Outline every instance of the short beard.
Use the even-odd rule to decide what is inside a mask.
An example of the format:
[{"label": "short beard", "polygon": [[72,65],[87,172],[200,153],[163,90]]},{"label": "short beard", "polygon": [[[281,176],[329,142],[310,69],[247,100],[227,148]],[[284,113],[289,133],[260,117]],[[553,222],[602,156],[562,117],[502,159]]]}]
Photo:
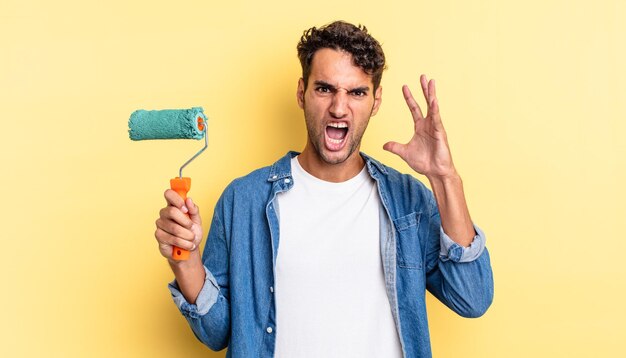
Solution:
[{"label": "short beard", "polygon": [[344,162],[349,159],[359,146],[361,137],[355,141],[351,141],[345,145],[349,148],[345,158],[338,158],[332,159],[327,157],[324,151],[320,150],[319,146],[317,141],[312,138],[311,139],[310,130],[308,136],[310,142],[319,158],[323,160],[325,163],[333,165],[334,164],[339,164]]},{"label": "short beard", "polygon": [[[346,143],[348,150],[346,158],[338,158],[334,159],[328,158],[323,150],[325,148],[320,148],[319,145],[324,145],[325,137],[325,128],[323,128],[321,133],[315,133],[315,129],[307,117],[306,104],[303,100],[304,113],[308,139],[318,157],[327,164],[335,165],[333,164],[340,164],[348,160],[359,147],[366,128],[369,123],[369,119],[365,126],[365,127],[358,137],[354,137],[353,140],[346,138],[350,142]],[[314,134],[319,134],[322,143],[318,143],[318,139],[313,137]]]}]

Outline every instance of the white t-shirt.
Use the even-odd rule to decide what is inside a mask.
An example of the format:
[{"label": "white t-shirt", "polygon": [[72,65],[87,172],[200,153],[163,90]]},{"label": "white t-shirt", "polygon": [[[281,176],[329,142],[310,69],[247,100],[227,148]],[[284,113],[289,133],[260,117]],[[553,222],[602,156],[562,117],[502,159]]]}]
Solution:
[{"label": "white t-shirt", "polygon": [[275,356],[281,358],[318,357],[402,357],[401,347],[386,293],[380,251],[379,228],[379,212],[382,208],[375,182],[364,169],[355,177],[340,183],[325,182],[304,171],[295,157],[291,162],[294,187],[290,190],[277,195],[280,229],[280,240],[276,263],[274,294],[276,302],[276,343]]}]

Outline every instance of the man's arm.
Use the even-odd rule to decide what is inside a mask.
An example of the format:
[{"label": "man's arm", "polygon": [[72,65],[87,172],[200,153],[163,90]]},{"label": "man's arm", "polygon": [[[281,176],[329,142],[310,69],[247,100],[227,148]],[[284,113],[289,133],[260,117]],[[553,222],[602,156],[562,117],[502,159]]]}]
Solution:
[{"label": "man's arm", "polygon": [[[167,258],[176,279],[168,285],[174,301],[198,338],[211,349],[217,351],[224,349],[228,344],[230,333],[230,309],[228,283],[228,258],[223,229],[216,211],[205,247],[204,264],[198,249],[202,236],[201,220],[197,206],[188,198],[186,202],[172,190],[167,190],[165,196],[168,206],[161,210],[155,234],[162,255]],[[172,246],[190,250],[190,258],[185,261],[176,261],[172,259]]]},{"label": "man's arm", "polygon": [[470,217],[466,202],[461,179],[459,175],[454,175],[447,177],[428,177],[432,189],[435,197],[440,214],[441,220],[441,225],[445,233],[455,242],[464,247],[469,247],[473,239],[476,234]]},{"label": "man's arm", "polygon": [[444,231],[450,238],[463,247],[468,247],[476,234],[470,217],[465,198],[461,179],[454,166],[447,140],[447,136],[441,120],[434,80],[428,81],[423,74],[420,79],[422,89],[428,105],[427,115],[424,117],[420,108],[407,86],[403,86],[403,95],[412,115],[414,123],[414,134],[410,141],[406,144],[391,142],[386,143],[383,148],[401,157],[412,169],[428,178],[435,196],[441,219],[441,223]]},{"label": "man's arm", "polygon": [[445,131],[442,124],[435,89],[434,80],[428,81],[423,74],[420,79],[422,89],[428,105],[427,117],[423,116],[420,108],[411,94],[407,86],[403,86],[403,93],[407,104],[413,116],[415,132],[411,140],[406,144],[391,142],[385,144],[384,149],[398,155],[409,164],[412,169],[428,178],[435,198],[430,203],[429,233],[427,239],[426,265],[427,289],[443,303],[459,314],[465,317],[478,317],[486,311],[493,299],[493,278],[488,251],[484,247],[484,236],[479,228],[475,229],[470,217],[465,198],[461,179],[454,167]]}]

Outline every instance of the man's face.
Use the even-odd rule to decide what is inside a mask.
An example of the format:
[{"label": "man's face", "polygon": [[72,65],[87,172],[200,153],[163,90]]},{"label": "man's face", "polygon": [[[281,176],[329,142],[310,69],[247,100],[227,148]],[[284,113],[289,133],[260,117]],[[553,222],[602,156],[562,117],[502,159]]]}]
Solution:
[{"label": "man's face", "polygon": [[329,164],[337,164],[342,163],[352,156],[357,155],[364,132],[371,116],[375,115],[381,102],[382,89],[380,85],[374,94],[372,78],[361,69],[352,63],[352,57],[349,53],[325,48],[317,51],[314,55],[311,66],[311,70],[306,91],[304,87],[304,81],[300,78],[297,95],[299,106],[303,109],[308,133],[308,139],[307,146],[311,146],[319,158]]}]

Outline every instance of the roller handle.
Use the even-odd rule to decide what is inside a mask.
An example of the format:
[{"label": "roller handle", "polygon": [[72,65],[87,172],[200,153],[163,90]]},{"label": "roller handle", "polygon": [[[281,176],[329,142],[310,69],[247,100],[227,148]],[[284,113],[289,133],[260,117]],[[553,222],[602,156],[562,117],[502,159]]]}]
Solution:
[{"label": "roller handle", "polygon": [[[180,195],[182,199],[186,201],[188,191],[190,190],[191,183],[191,179],[188,177],[177,177],[170,180],[171,189]],[[173,248],[172,257],[174,260],[183,261],[188,259],[190,252],[186,250],[174,246]]]}]

